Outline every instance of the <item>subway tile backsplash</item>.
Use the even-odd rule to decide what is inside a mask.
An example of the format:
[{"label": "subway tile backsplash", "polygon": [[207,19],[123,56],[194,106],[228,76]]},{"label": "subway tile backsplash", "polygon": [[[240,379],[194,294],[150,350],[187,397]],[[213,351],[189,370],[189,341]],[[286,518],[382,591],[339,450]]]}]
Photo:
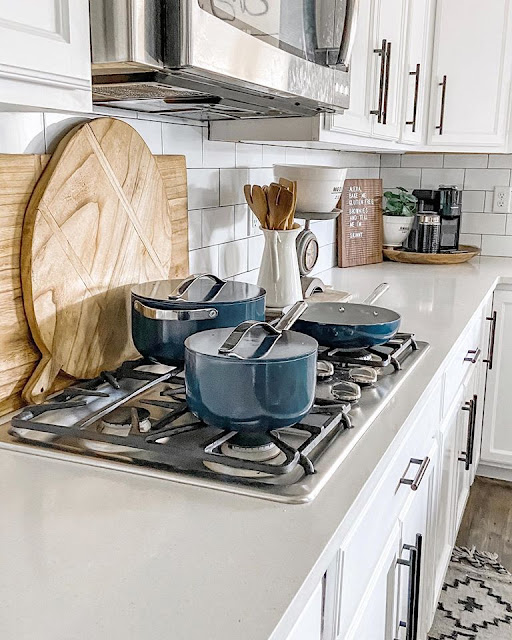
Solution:
[{"label": "subway tile backsplash", "polygon": [[[251,224],[253,216],[245,203],[243,185],[247,183],[267,184],[273,180],[273,165],[283,163],[314,164],[347,167],[349,178],[382,178],[384,189],[399,186],[410,188],[435,188],[442,184],[455,184],[463,189],[463,242],[481,246],[483,255],[512,256],[512,214],[492,214],[494,186],[511,185],[512,167],[512,154],[451,154],[433,153],[383,154],[317,149],[296,143],[292,145],[219,142],[208,140],[208,127],[203,125],[184,124],[172,118],[106,110],[89,116],[65,113],[0,113],[0,153],[52,153],[63,135],[79,123],[99,115],[110,115],[127,121],[143,136],[154,154],[182,154],[186,156],[188,170],[190,271],[214,271],[222,276],[255,282],[263,249],[263,237],[260,230]],[[321,248],[315,274],[336,264],[336,224],[332,221],[311,223]]]},{"label": "subway tile backsplash", "polygon": [[[207,125],[181,124],[175,119],[147,114],[134,114],[106,109],[90,116],[66,113],[0,113],[0,153],[38,153],[53,152],[61,138],[78,124],[99,115],[119,117],[133,126],[142,136],[154,154],[182,154],[186,156],[189,191],[189,242],[191,271],[213,271],[221,276],[256,282],[264,242],[261,231],[252,224],[253,215],[246,206],[243,189],[245,183],[269,184],[273,179],[273,165],[283,163],[315,164],[348,167],[348,177],[378,178],[380,171],[380,155],[372,153],[344,152],[328,149],[312,149],[300,143],[293,145],[238,143],[209,141]],[[316,272],[332,267],[336,262],[336,231],[335,222],[312,222],[320,244],[320,255]]]},{"label": "subway tile backsplash", "polygon": [[463,189],[462,209],[463,213],[461,243],[482,247],[482,255],[512,257],[512,214],[493,213],[494,187],[512,185],[512,154],[463,154],[459,153],[439,154],[410,153],[405,155],[393,154],[382,154],[381,159],[381,173],[384,188],[403,186],[407,188],[436,188],[441,184],[453,184]]}]

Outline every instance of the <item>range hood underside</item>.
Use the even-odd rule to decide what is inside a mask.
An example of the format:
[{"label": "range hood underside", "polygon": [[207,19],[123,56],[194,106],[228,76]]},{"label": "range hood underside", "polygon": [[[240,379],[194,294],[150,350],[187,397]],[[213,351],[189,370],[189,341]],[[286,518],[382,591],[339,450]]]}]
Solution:
[{"label": "range hood underside", "polygon": [[241,86],[235,89],[220,81],[197,76],[193,73],[183,69],[166,71],[106,73],[106,69],[97,69],[93,74],[93,102],[99,105],[158,114],[180,116],[197,120],[235,120],[247,118],[304,116],[313,116],[322,113],[337,112],[342,110],[303,99],[257,91]]}]

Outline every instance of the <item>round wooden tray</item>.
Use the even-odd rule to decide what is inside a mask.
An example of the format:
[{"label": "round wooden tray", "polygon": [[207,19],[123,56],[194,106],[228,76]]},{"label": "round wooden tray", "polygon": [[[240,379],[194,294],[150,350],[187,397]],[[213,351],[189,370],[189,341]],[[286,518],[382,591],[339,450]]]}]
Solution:
[{"label": "round wooden tray", "polygon": [[412,264],[457,264],[466,262],[480,254],[480,249],[476,247],[468,245],[460,245],[458,248],[466,253],[456,253],[452,254],[446,253],[435,254],[427,253],[417,253],[389,248],[383,248],[384,257],[396,262]]}]

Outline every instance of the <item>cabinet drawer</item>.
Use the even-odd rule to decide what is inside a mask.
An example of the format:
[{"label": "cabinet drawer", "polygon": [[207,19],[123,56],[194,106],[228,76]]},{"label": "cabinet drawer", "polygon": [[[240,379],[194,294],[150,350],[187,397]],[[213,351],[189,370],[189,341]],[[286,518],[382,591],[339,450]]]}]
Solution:
[{"label": "cabinet drawer", "polygon": [[481,343],[482,335],[482,321],[480,313],[472,322],[455,348],[444,375],[443,413],[443,417],[446,415],[453,400],[458,390],[470,368],[476,365],[470,360],[477,357],[483,358],[484,347]]},{"label": "cabinet drawer", "polygon": [[424,407],[410,429],[406,439],[385,469],[377,487],[354,526],[349,533],[340,551],[340,603],[338,615],[338,635],[344,636],[361,603],[362,597],[380,557],[384,545],[413,487],[410,482],[414,480],[421,484],[420,471],[426,471],[427,465],[423,463],[430,451],[439,426],[440,418],[441,389],[439,384],[426,402]]}]

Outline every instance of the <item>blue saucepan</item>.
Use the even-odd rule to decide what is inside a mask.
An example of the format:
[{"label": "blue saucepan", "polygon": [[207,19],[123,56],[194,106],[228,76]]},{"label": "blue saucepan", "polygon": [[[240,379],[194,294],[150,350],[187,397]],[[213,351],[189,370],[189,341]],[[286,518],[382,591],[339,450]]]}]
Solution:
[{"label": "blue saucepan", "polygon": [[265,305],[265,291],[257,286],[243,282],[225,281],[211,274],[199,274],[191,276],[184,280],[166,280],[139,284],[132,288],[132,334],[134,345],[142,355],[166,364],[180,364],[184,358],[184,341],[192,334],[214,328],[233,327],[246,320],[264,321]]},{"label": "blue saucepan", "polygon": [[210,426],[256,435],[295,424],[305,417],[313,405],[315,393],[317,349],[319,344],[310,337],[286,328],[307,305],[300,301],[275,325],[258,322],[246,322],[235,329],[215,329],[191,335],[185,342],[185,378],[187,403],[191,411]]},{"label": "blue saucepan", "polygon": [[306,311],[295,324],[294,329],[304,333],[316,339],[320,345],[350,351],[356,351],[385,343],[393,337],[400,327],[401,317],[398,313],[384,308],[370,304],[390,287],[384,282],[362,304],[352,303],[341,303],[321,302],[310,305]]}]

